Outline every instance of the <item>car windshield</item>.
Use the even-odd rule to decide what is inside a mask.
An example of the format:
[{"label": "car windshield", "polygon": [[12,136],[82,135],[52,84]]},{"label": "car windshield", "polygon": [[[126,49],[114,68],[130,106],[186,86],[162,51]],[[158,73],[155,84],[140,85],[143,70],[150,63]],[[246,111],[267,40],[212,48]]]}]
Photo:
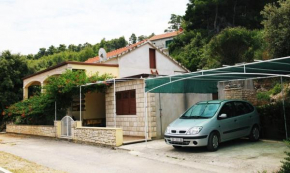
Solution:
[{"label": "car windshield", "polygon": [[180,118],[183,119],[202,119],[209,118],[213,117],[216,112],[220,106],[220,104],[216,103],[200,103],[202,104],[197,104],[188,109]]}]

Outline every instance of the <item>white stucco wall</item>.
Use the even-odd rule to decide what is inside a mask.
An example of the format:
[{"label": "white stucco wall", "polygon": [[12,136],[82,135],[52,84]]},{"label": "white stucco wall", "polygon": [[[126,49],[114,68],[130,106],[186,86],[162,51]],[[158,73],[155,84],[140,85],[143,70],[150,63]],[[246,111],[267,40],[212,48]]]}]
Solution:
[{"label": "white stucco wall", "polygon": [[[151,74],[151,70],[149,66],[149,48],[154,48],[148,44],[146,44],[132,51],[121,57],[120,56],[119,63],[119,73],[120,77],[125,77],[137,75],[142,74]],[[156,50],[156,70],[158,71],[159,75],[170,75],[182,72],[186,72],[185,70],[178,65],[172,60]]]},{"label": "white stucco wall", "polygon": [[156,47],[161,48],[167,48],[166,45],[166,41],[171,40],[173,40],[173,37],[169,37],[171,38],[167,38],[156,40],[151,41]]}]

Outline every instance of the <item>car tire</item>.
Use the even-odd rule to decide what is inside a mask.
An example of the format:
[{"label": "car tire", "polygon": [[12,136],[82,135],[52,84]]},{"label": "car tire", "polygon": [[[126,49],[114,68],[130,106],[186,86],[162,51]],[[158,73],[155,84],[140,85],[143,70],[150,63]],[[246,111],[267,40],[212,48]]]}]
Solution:
[{"label": "car tire", "polygon": [[260,136],[260,132],[259,127],[255,125],[252,129],[250,134],[249,137],[250,141],[253,141],[254,142],[259,140]]},{"label": "car tire", "polygon": [[174,145],[172,146],[176,149],[182,148],[182,146],[178,146]]},{"label": "car tire", "polygon": [[207,147],[208,151],[216,151],[218,150],[219,142],[219,134],[216,132],[212,132],[209,136],[208,140],[208,144]]}]

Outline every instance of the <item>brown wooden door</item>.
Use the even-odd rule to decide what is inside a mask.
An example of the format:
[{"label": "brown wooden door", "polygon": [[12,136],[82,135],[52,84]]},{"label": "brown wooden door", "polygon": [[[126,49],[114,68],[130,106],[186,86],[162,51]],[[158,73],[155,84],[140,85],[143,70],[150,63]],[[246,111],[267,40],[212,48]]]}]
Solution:
[{"label": "brown wooden door", "polygon": [[149,49],[149,56],[150,68],[156,69],[156,54],[155,49]]}]

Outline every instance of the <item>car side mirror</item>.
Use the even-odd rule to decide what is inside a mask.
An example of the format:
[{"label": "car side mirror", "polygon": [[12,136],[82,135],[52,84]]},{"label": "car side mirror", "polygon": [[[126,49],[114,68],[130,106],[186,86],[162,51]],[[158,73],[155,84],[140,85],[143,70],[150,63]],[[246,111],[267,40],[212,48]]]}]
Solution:
[{"label": "car side mirror", "polygon": [[220,117],[218,118],[224,119],[222,118],[227,118],[227,114],[222,114],[218,116]]}]

